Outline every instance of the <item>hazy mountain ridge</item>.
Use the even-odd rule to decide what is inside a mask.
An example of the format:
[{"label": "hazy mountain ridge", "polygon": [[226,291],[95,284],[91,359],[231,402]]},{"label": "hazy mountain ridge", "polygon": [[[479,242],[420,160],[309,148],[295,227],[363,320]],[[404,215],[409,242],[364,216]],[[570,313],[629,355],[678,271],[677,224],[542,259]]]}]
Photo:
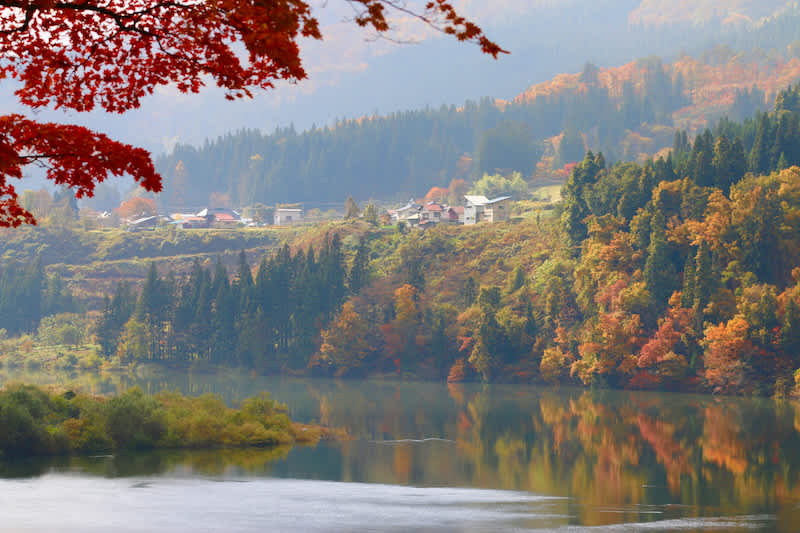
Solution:
[{"label": "hazy mountain ridge", "polygon": [[658,57],[645,58],[612,68],[599,68],[587,66],[597,76],[587,80],[587,69],[579,73],[561,74],[546,82],[533,85],[512,100],[517,104],[533,103],[540,99],[552,99],[569,92],[586,94],[592,87],[605,89],[621,106],[624,96],[626,85],[638,94],[642,93],[655,68],[661,69],[668,78],[679,82],[688,101],[686,105],[673,114],[676,126],[693,132],[708,126],[724,114],[730,112],[742,92],[757,89],[764,94],[760,98],[764,104],[771,102],[779,91],[800,80],[800,57],[788,57],[764,53],[737,53],[724,45],[697,57],[683,55],[675,62],[666,64]]},{"label": "hazy mountain ridge", "polygon": [[[268,136],[252,129],[227,135],[198,148],[180,144],[172,155],[158,158],[158,168],[167,178],[166,193],[162,196],[167,203],[179,198],[197,205],[206,202],[213,193],[225,193],[234,205],[298,201],[314,203],[340,201],[352,193],[359,201],[371,198],[400,200],[423,195],[431,186],[445,186],[454,178],[472,178],[494,170],[505,155],[520,153],[520,145],[526,146],[531,160],[514,160],[499,164],[505,171],[520,170],[526,175],[551,176],[553,170],[581,158],[586,149],[603,151],[610,160],[640,160],[672,145],[675,130],[686,130],[692,135],[714,125],[724,115],[740,121],[768,108],[777,91],[800,81],[800,58],[760,52],[736,53],[723,45],[697,58],[685,55],[670,64],[654,56],[604,70],[588,63],[580,74],[562,74],[545,83],[536,84],[512,100],[503,102],[488,98],[459,107],[447,106],[337,122],[334,126],[298,132],[292,128],[277,130]],[[466,173],[459,163],[466,157],[475,163]],[[176,182],[175,168],[182,163],[186,173]],[[566,134],[573,146],[568,150],[563,141]],[[537,171],[533,169],[543,155]]]},{"label": "hazy mountain ridge", "polygon": [[694,25],[702,25],[711,22],[717,22],[723,25],[752,24],[774,15],[793,3],[785,0],[642,0],[641,4],[629,14],[629,20],[631,24],[641,25],[650,27],[688,23]]}]

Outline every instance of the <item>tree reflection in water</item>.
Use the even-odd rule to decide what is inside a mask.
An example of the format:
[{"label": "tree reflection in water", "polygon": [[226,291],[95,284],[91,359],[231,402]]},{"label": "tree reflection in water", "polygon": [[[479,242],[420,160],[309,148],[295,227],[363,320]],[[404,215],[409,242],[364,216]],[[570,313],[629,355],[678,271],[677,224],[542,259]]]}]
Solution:
[{"label": "tree reflection in water", "polygon": [[[347,428],[354,441],[270,452],[234,450],[184,454],[159,454],[125,463],[73,458],[71,466],[101,475],[122,475],[169,471],[218,475],[230,473],[378,483],[519,490],[567,498],[563,511],[573,523],[592,525],[695,516],[776,515],[780,523],[792,524],[800,519],[795,503],[800,500],[800,405],[795,402],[688,395],[458,384],[259,378],[235,374],[206,375],[185,373],[95,379],[84,386],[100,393],[135,385],[152,392],[168,388],[192,394],[220,393],[230,404],[265,389],[275,398],[288,404],[294,420]],[[25,469],[4,467],[0,476],[25,475]]]}]

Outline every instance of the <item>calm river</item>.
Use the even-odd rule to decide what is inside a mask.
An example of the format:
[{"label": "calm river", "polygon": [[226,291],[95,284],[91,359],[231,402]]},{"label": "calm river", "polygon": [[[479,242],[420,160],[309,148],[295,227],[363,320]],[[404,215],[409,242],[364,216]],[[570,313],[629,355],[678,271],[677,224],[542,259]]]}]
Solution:
[{"label": "calm river", "polygon": [[28,381],[78,383],[86,390],[102,393],[136,384],[151,392],[170,387],[190,394],[217,393],[232,403],[264,389],[289,406],[293,419],[348,428],[352,441],[273,450],[231,450],[185,453],[176,452],[76,458],[0,465],[0,531],[128,532],[383,531],[481,532],[547,530],[570,531],[800,531],[800,403],[682,395],[553,389],[524,386],[496,386],[255,378],[233,373],[211,376],[151,372],[138,378],[107,377],[9,376]]}]

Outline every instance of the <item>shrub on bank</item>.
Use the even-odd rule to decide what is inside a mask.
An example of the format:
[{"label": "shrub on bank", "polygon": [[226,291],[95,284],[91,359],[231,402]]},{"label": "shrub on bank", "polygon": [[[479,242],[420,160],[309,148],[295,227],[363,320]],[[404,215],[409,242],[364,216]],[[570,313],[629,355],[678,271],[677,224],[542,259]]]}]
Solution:
[{"label": "shrub on bank", "polygon": [[[267,393],[244,401],[239,409],[228,408],[219,396],[207,395],[193,399],[174,392],[161,393],[153,396],[146,395],[137,387],[110,399],[72,392],[56,393],[32,385],[13,385],[0,390],[0,457],[13,457],[166,448],[205,448],[251,446],[268,446],[295,442],[296,430],[286,413],[286,408],[270,399]],[[302,435],[297,441],[308,441],[307,435]]]}]

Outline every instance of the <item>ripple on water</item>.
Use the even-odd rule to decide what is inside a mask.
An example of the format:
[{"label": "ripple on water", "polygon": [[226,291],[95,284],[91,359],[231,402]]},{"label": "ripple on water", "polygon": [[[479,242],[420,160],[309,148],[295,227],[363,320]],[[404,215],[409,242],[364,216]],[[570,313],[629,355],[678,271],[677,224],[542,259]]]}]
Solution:
[{"label": "ripple on water", "polygon": [[[262,531],[325,531],[342,532],[401,531],[478,533],[482,532],[552,530],[568,532],[705,531],[757,530],[767,528],[776,518],[770,515],[753,515],[733,517],[684,518],[591,527],[568,525],[576,521],[569,508],[582,505],[570,499],[512,491],[451,488],[440,488],[269,478],[211,478],[149,477],[109,479],[59,473],[28,480],[0,480],[0,521],[3,531],[38,532],[165,532],[179,531],[240,533]],[[657,505],[636,509],[641,514],[659,514]],[[633,509],[598,508],[594,511],[629,512]]]}]

